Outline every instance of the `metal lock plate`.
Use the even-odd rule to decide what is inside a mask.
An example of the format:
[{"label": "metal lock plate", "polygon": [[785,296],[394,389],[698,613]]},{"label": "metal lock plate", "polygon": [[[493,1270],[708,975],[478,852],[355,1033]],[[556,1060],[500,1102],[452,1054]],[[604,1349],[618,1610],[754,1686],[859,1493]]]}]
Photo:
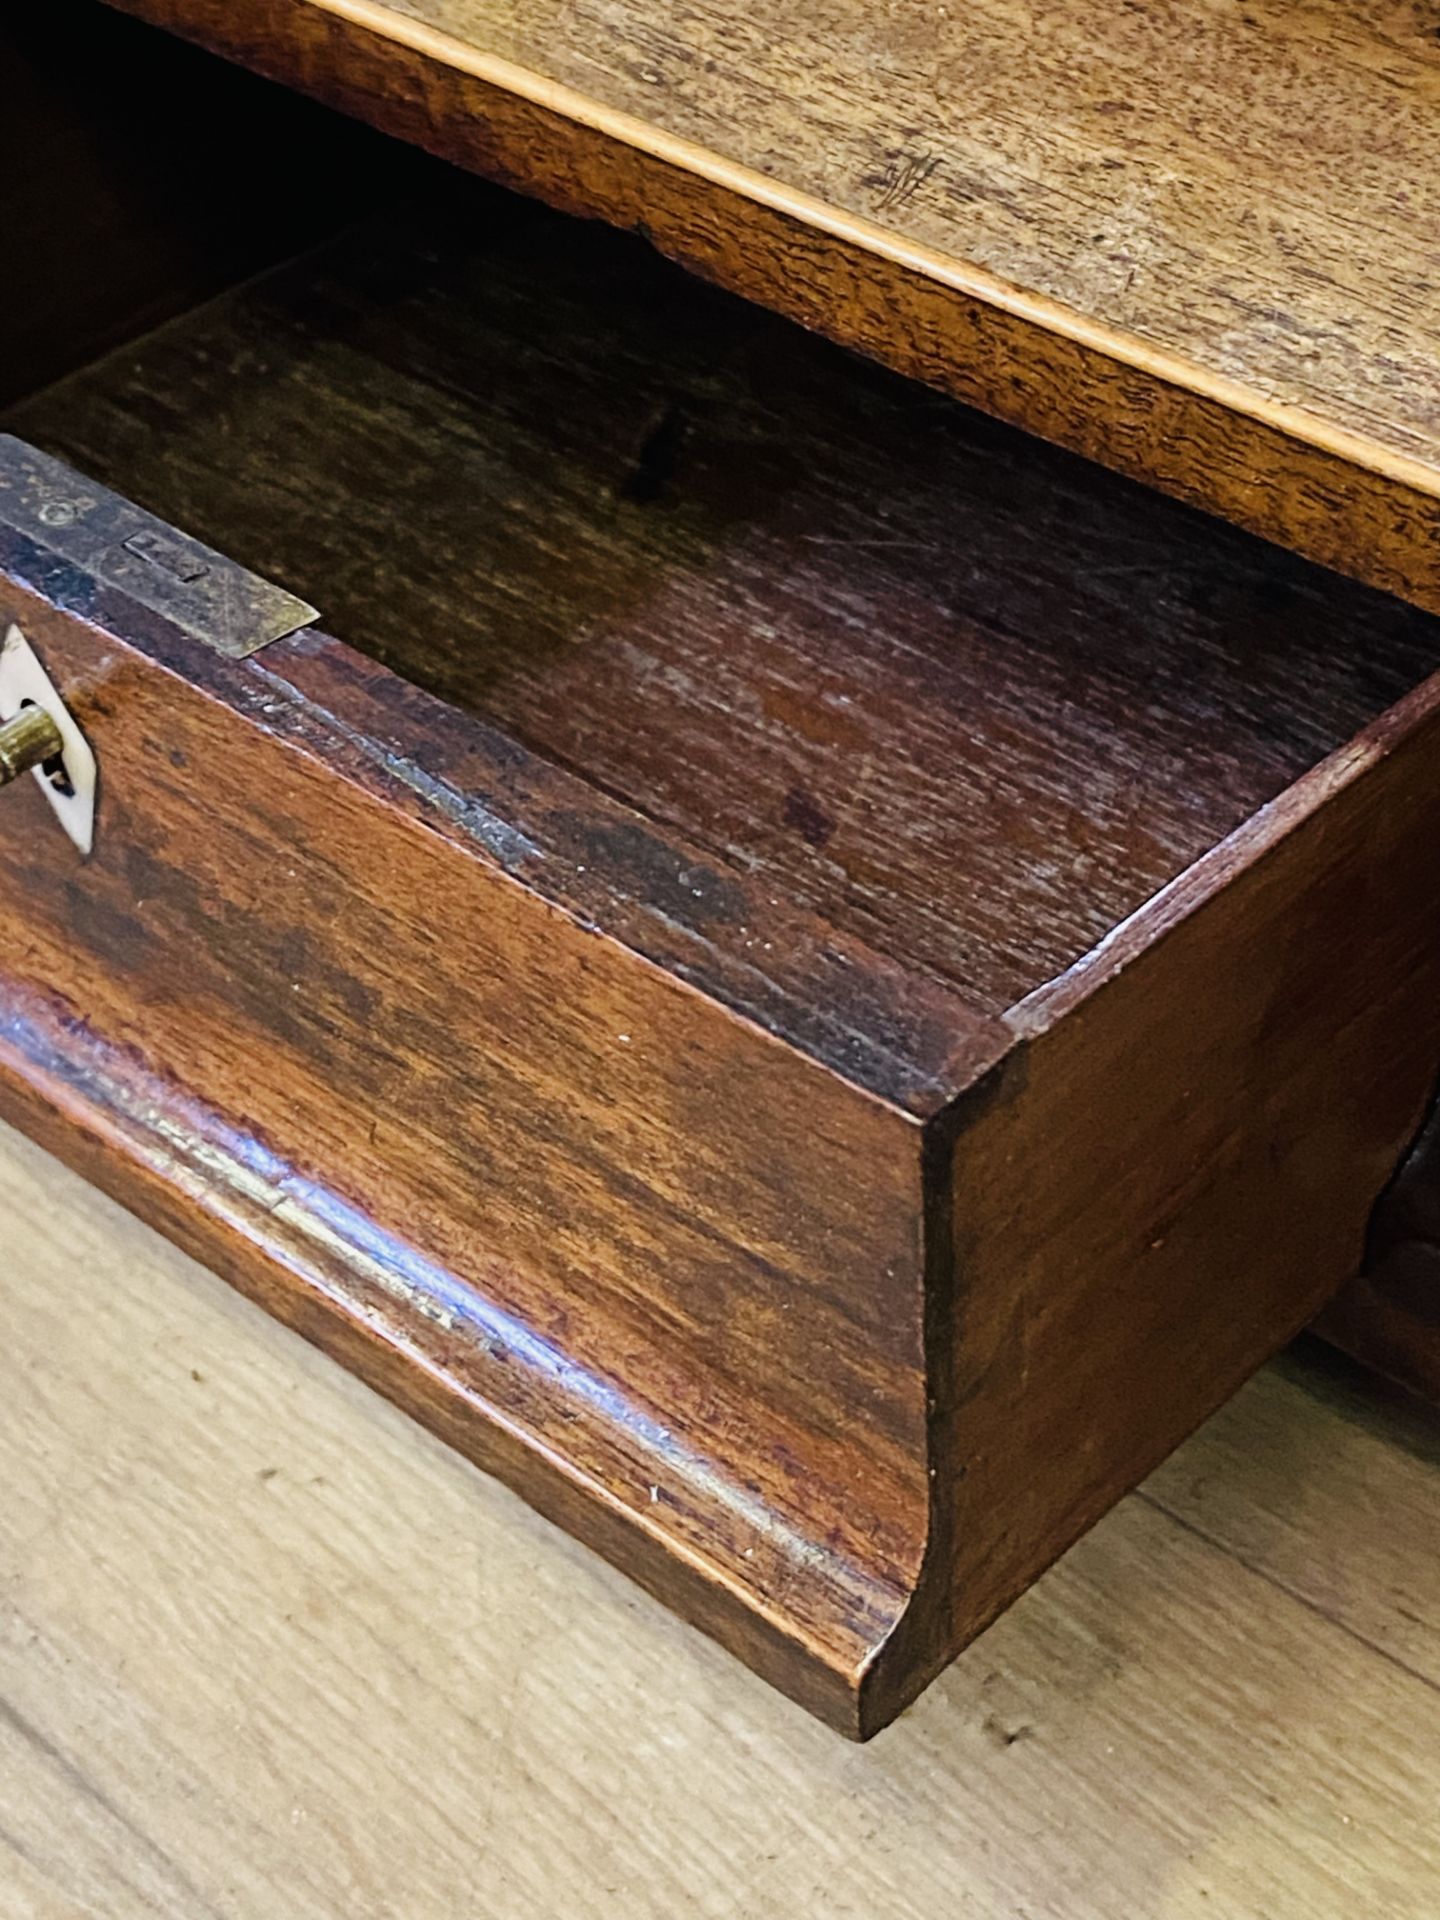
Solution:
[{"label": "metal lock plate", "polygon": [[313,607],[57,460],[13,436],[0,434],[0,522],[166,619],[186,633],[231,658],[242,658],[313,623],[319,616]]}]

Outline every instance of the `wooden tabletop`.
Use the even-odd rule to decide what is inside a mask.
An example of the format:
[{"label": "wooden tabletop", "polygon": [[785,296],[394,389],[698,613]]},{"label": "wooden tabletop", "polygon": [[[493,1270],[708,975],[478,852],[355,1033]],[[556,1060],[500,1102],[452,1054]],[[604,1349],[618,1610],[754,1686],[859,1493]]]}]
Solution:
[{"label": "wooden tabletop", "polygon": [[13,1134],[0,1133],[0,1908],[8,1920],[521,1920],[548,1914],[571,1920],[843,1920],[1019,1920],[1432,1920],[1437,1867],[1435,1694],[1440,1685],[1440,1432],[1431,1418],[1312,1353],[1265,1372],[1070,1554],[899,1722],[864,1749],[827,1732],[325,1360]]},{"label": "wooden tabletop", "polygon": [[120,0],[128,11],[162,22],[459,160],[573,207],[646,228],[662,247],[716,278],[962,397],[1424,603],[1440,607],[1440,47],[1431,9],[1384,0],[1060,1],[1043,9],[1013,1],[754,0],[744,8],[689,0]]}]

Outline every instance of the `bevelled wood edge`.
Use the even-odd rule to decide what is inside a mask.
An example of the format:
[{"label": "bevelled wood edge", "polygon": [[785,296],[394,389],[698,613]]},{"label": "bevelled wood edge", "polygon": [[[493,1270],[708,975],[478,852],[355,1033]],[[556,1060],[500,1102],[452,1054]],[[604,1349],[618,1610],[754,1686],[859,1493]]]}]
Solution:
[{"label": "bevelled wood edge", "polygon": [[778,903],[745,875],[718,872],[706,854],[650,820],[321,632],[310,629],[237,664],[214,655],[115,588],[102,586],[12,529],[0,527],[0,570],[53,606],[133,638],[157,663],[257,718],[271,731],[344,770],[351,781],[559,907],[568,917],[629,947],[644,963],[684,979],[746,1021],[802,1050],[872,1097],[921,1119],[940,1112],[1010,1047],[1007,1028],[946,987],[804,912]]},{"label": "bevelled wood edge", "polygon": [[[889,1720],[970,1637],[1312,1312],[1414,1120],[1416,1061],[1395,1056],[1397,1031],[1433,1051],[1433,895],[1412,883],[1435,845],[1427,770],[1440,717],[1440,677],[1428,682],[1137,915],[1097,955],[1016,1013],[1012,1045],[974,1060],[962,1095],[909,1133],[924,1320],[906,1439],[905,1552],[868,1572],[825,1539],[776,1521],[785,1577],[758,1587],[703,1547],[714,1463],[700,1462],[686,1536],[589,1475],[569,1439],[538,1444],[535,1423],[486,1383],[486,1354],[456,1357],[456,1277],[356,1208],[325,1171],[352,1173],[344,1122],[304,1169],[255,1127],[146,1061],[136,1042],[164,1009],[145,995],[107,1025],[65,987],[73,957],[27,916],[6,937],[12,960],[0,1109],[602,1551],[833,1725],[862,1738]],[[238,820],[263,800],[264,836],[291,822],[316,833],[334,787],[348,829],[378,836],[396,882],[432,841],[487,872],[487,918],[528,883],[509,871],[493,810],[466,814],[467,779],[429,791],[451,763],[417,755],[404,730],[431,717],[383,674],[323,637],[296,642],[286,669],[220,659],[44,553],[15,551],[41,634],[70,655],[77,706],[173,797],[186,787],[158,764],[228,767],[218,792]],[[1134,1143],[1168,1139],[1212,1047],[1218,1054],[1214,1094],[1195,1101],[1226,1151],[1202,1143],[1205,1180],[1115,1198],[1114,1183],[1079,1180],[1080,1231],[1055,1140],[1119,1142],[1134,1168],[1152,1164]],[[1352,1074],[1354,1052],[1378,1037],[1387,1052],[1376,1099],[1338,1103],[1345,1153],[1315,1160],[1295,1122],[1328,1110],[1304,1071]],[[49,859],[21,842],[14,873],[60,937],[107,938],[117,902],[70,883],[52,900]],[[1144,1393],[1137,1424],[1086,1449],[1044,1430],[1077,1396],[1107,1412]],[[1241,1312],[1211,1282],[1245,1223],[1277,1259]],[[1305,1234],[1273,1234],[1270,1211],[1297,1157]],[[1150,1285],[1139,1244],[1090,1244],[1095,1221],[1173,1248]],[[1253,1125],[1270,1086],[1288,1089],[1283,1141]],[[511,1368],[502,1381],[553,1403],[554,1386]],[[161,744],[182,723],[200,733],[176,763]],[[695,987],[670,979],[664,991],[728,1018]],[[894,1182],[902,1117],[892,1109],[884,1139]],[[183,866],[192,824],[184,813],[167,833]],[[157,904],[167,897],[154,846],[144,852]],[[184,1008],[168,1023],[169,1046],[188,1046]],[[104,945],[89,961],[90,983],[110,979]],[[648,1467],[632,1453],[623,1480],[632,1493]],[[1337,1228],[1329,1182],[1344,1180]],[[1174,1155],[1153,1158],[1168,1182]],[[723,1499],[714,1537],[728,1538]]]},{"label": "bevelled wood edge", "polygon": [[681,835],[588,785],[493,727],[410,684],[340,641],[313,630],[265,651],[256,668],[267,702],[284,689],[290,710],[270,707],[270,723],[297,738],[323,739],[327,763],[342,766],[356,782],[469,842],[473,834],[500,865],[586,926],[597,927],[654,966],[683,979],[736,1014],[795,1046],[864,1092],[921,1120],[936,1115],[990,1070],[1014,1042],[1008,1028],[948,985],[840,930],[802,906],[791,906],[735,868],[722,867]]},{"label": "bevelled wood edge", "polygon": [[321,99],[415,145],[570,210],[642,230],[665,252],[694,270],[984,410],[1376,585],[1440,610],[1439,476],[1420,463],[1013,287],[971,266],[931,255],[877,228],[573,94],[368,0],[110,0],[111,4]]},{"label": "bevelled wood edge", "polygon": [[[1314,829],[1333,803],[1370,780],[1397,753],[1404,752],[1409,766],[1429,746],[1440,724],[1440,674],[1428,676],[1349,741],[1319,762],[1163,887],[1070,968],[1020,1001],[1005,1017],[1005,1025],[1019,1037],[1032,1040],[1048,1030],[1227,891],[1237,878],[1277,853],[1293,835]],[[1423,770],[1415,765],[1406,780],[1412,805],[1424,800]]]}]

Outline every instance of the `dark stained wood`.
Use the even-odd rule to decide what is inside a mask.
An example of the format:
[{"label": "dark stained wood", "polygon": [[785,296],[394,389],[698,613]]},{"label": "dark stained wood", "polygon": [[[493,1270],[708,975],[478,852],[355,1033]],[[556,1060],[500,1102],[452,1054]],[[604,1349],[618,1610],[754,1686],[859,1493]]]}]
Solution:
[{"label": "dark stained wood", "polygon": [[636,243],[439,173],[416,203],[11,413],[9,426],[303,595],[356,647],[518,739],[866,944],[957,987],[978,1007],[996,1013],[1076,960],[1119,919],[1440,663],[1440,624],[843,355],[742,303],[704,289]]},{"label": "dark stained wood", "polygon": [[1312,1313],[1358,1263],[1373,1203],[1418,1124],[1440,1052],[1439,792],[1440,624],[977,416],[692,282],[633,243],[436,173],[414,201],[12,408],[2,421],[322,605],[328,626],[230,662],[15,533],[0,534],[0,612],[34,642],[98,752],[102,791],[95,858],[80,865],[31,787],[6,793],[0,931],[0,1109],[481,1461],[839,1728],[872,1733],[971,1635]]},{"label": "dark stained wood", "polygon": [[1270,0],[1224,9],[1189,0],[1120,8],[1073,0],[1040,14],[1007,0],[951,7],[877,7],[865,0],[745,7],[622,0],[118,0],[118,4],[481,172],[651,235],[665,251],[732,287],[990,411],[1433,607],[1440,606],[1440,408],[1435,387],[1437,189],[1423,156],[1440,100],[1440,52],[1427,9],[1375,0],[1344,8]]}]

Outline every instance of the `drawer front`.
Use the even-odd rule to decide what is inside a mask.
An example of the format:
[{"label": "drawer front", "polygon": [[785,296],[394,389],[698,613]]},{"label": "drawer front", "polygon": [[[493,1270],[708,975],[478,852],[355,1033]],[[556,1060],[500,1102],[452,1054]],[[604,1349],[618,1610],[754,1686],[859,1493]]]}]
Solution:
[{"label": "drawer front", "polygon": [[297,689],[306,674],[359,675],[372,702],[389,678],[314,634],[230,661],[67,563],[9,536],[0,620],[24,631],[96,752],[101,788],[93,857],[82,861],[32,786],[3,795],[8,881],[0,911],[0,1106],[64,1155],[832,1718],[846,1717],[856,1671],[902,1609],[927,1530],[920,1147],[918,1125],[516,881],[389,750],[356,756],[356,731]]}]

